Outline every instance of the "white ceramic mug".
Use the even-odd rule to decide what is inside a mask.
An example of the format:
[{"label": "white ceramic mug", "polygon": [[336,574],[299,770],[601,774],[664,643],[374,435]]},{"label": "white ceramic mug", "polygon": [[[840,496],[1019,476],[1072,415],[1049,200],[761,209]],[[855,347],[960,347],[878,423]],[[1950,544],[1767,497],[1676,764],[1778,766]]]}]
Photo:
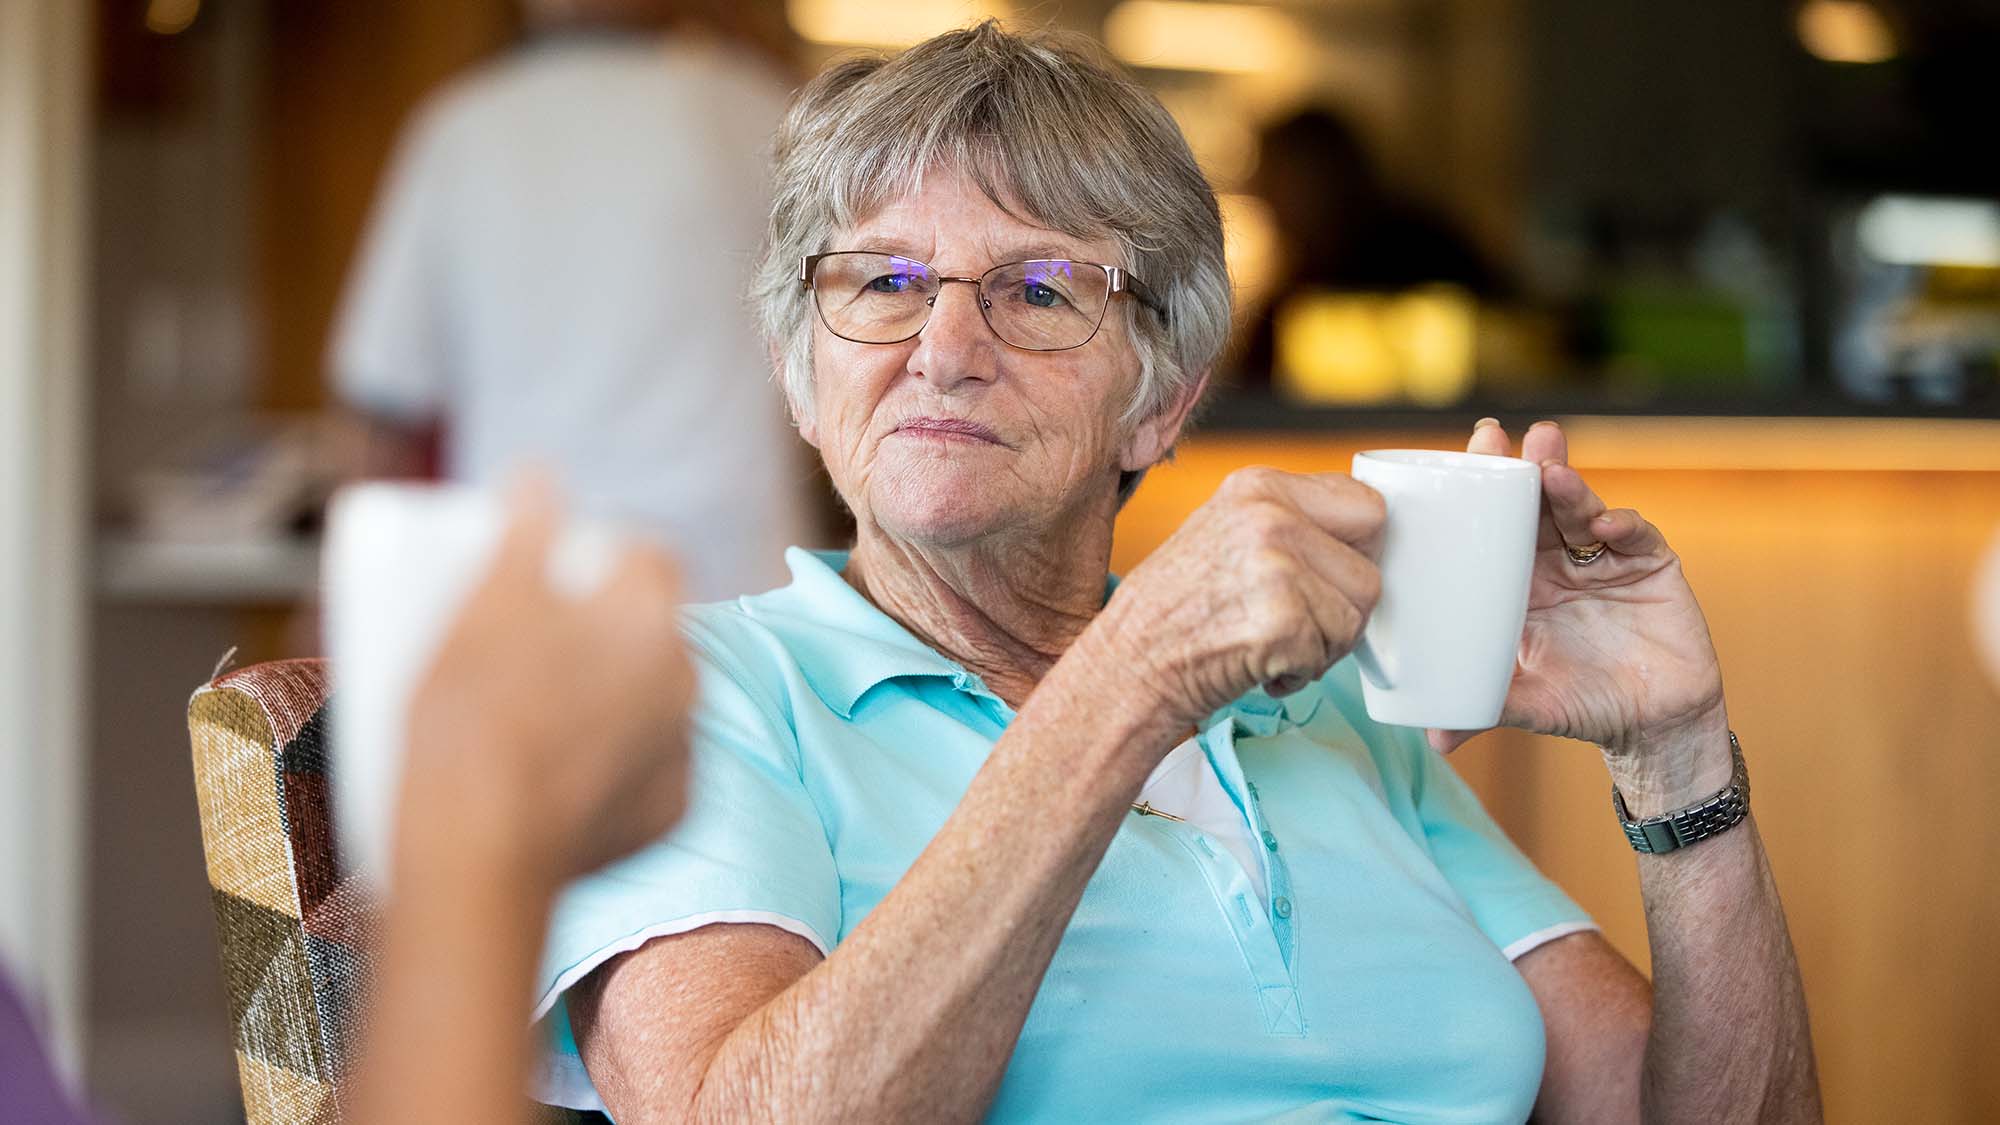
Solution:
[{"label": "white ceramic mug", "polygon": [[1382,594],[1356,650],[1368,715],[1383,724],[1477,731],[1497,725],[1513,674],[1525,620],[1539,521],[1540,466],[1518,458],[1428,450],[1373,450],[1355,454],[1351,476],[1383,494],[1388,512],[1380,559]]},{"label": "white ceramic mug", "polygon": [[[467,486],[372,482],[345,487],[331,500],[322,565],[325,638],[332,678],[332,787],[339,846],[348,864],[378,890],[388,886],[394,815],[402,775],[409,704],[463,605],[490,568],[510,518],[502,496]],[[585,597],[605,581],[623,549],[617,533],[602,525],[572,521],[551,544],[547,572],[551,588],[568,597]]]}]

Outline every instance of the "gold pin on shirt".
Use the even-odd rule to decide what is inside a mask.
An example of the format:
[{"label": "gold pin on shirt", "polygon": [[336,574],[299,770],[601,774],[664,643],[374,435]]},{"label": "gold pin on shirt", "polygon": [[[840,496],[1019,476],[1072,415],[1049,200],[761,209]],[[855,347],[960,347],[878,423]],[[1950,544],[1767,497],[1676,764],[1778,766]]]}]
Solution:
[{"label": "gold pin on shirt", "polygon": [[[1150,801],[1134,802],[1130,807],[1135,814],[1142,816],[1157,816],[1174,822],[1185,823],[1186,818],[1151,807]],[[1189,730],[1187,737],[1190,740],[1199,740],[1199,728]]]}]

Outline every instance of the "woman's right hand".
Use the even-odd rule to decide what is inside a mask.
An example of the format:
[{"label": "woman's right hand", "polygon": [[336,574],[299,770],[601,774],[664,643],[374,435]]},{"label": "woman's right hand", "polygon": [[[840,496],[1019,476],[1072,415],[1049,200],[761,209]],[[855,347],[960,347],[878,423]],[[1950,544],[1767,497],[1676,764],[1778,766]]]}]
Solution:
[{"label": "woman's right hand", "polygon": [[1262,466],[1231,472],[1211,498],[1123,580],[1098,622],[1124,665],[1143,677],[1136,689],[1181,725],[1193,725],[1260,684],[1274,695],[1290,694],[1312,682],[1355,647],[1380,594],[1380,578],[1376,563],[1386,511],[1378,492],[1342,473],[1292,474]]},{"label": "woman's right hand", "polygon": [[562,522],[551,491],[544,482],[528,481],[514,491],[511,523],[484,579],[460,611],[410,705],[410,752],[397,842],[499,850],[555,883],[580,875],[651,841],[672,825],[684,808],[687,776],[687,724],[696,680],[679,632],[680,580],[674,563],[658,549],[630,543],[601,587],[583,599],[566,596],[550,586],[546,566]]}]

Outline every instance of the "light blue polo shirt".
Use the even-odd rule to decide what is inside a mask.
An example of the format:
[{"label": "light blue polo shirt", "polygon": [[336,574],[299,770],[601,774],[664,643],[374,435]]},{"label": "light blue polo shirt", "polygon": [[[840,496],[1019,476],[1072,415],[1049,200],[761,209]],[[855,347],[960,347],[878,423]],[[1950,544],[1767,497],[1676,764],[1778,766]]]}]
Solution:
[{"label": "light blue polo shirt", "polygon": [[[1343,661],[1316,685],[1278,701],[1258,691],[1219,711],[1201,730],[1200,745],[1261,846],[1263,895],[1235,856],[1203,831],[1155,816],[1127,817],[1082,898],[1032,1007],[989,1118],[996,1121],[1369,1121],[1490,1124],[1527,1119],[1545,1059],[1543,1027],[1533,996],[1509,961],[1544,941],[1593,926],[1587,916],[1510,843],[1451,768],[1413,730],[1375,725],[1365,716],[1353,664]],[[776,924],[832,951],[885,896],[948,817],[1013,713],[972,674],[923,644],[843,582],[844,554],[788,551],[793,583],[762,595],[688,609],[686,627],[700,671],[691,802],[684,821],[659,842],[568,887],[551,920],[537,1013],[548,1033],[542,1095],[579,1108],[602,1108],[583,1071],[560,1002],[562,992],[612,955],[714,921]]]}]

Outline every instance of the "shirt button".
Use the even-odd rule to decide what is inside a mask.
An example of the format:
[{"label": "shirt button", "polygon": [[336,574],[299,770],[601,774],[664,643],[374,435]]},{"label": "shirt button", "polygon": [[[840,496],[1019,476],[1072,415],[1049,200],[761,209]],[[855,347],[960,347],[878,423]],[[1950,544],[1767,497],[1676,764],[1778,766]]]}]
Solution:
[{"label": "shirt button", "polygon": [[1278,896],[1273,903],[1274,912],[1281,919],[1288,919],[1292,912],[1292,905],[1286,896]]},{"label": "shirt button", "polygon": [[1280,848],[1278,842],[1274,834],[1267,830],[1263,833],[1262,840],[1268,851],[1275,852]]}]

